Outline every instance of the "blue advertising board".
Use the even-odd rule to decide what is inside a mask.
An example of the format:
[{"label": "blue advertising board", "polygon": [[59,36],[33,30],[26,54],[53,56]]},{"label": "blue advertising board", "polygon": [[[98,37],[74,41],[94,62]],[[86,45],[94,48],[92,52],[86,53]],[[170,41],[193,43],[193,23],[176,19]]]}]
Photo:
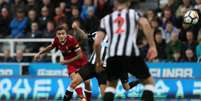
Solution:
[{"label": "blue advertising board", "polygon": [[[66,89],[70,82],[70,78],[60,77],[10,77],[0,77],[0,99],[7,99],[7,100],[11,99],[11,97],[17,100],[20,99],[50,99],[48,98],[55,99],[61,99]],[[165,98],[172,97],[176,98],[195,97],[200,98],[201,96],[201,79],[156,79],[155,86],[155,97],[158,98]],[[135,87],[127,92],[124,90],[120,82],[119,82],[116,89],[116,97],[127,98],[131,98],[140,97],[142,93],[143,86],[139,85]],[[92,79],[91,81],[92,87],[92,95],[95,97],[100,97],[100,94],[97,81],[96,79]],[[76,96],[75,92],[73,96]]]},{"label": "blue advertising board", "polygon": [[[201,68],[201,64],[195,63],[147,63],[148,66],[151,73],[153,77],[158,78],[201,78],[201,72],[200,74]],[[65,65],[57,64],[30,64],[29,67],[29,74],[35,76],[66,76],[67,74],[66,66]],[[132,67],[135,68],[140,68],[138,67]]]},{"label": "blue advertising board", "polygon": [[36,76],[68,76],[67,70],[67,66],[65,65],[58,64],[42,63],[43,64],[39,63],[41,64],[33,63],[35,64],[30,64],[29,67],[29,75]]},{"label": "blue advertising board", "polygon": [[17,76],[21,75],[21,66],[18,64],[0,64],[0,76]]},{"label": "blue advertising board", "polygon": [[147,64],[151,73],[153,77],[158,78],[201,78],[201,72],[200,74],[201,68],[201,64],[197,63],[149,63]]}]

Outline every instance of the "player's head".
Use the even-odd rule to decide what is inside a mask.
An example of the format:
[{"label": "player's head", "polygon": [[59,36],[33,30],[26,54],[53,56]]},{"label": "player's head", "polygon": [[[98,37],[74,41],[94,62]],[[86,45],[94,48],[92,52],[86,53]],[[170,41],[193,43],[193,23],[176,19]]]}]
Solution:
[{"label": "player's head", "polygon": [[66,39],[67,34],[66,30],[64,26],[61,25],[57,27],[56,30],[56,36],[59,40],[61,43],[65,42],[65,37]]},{"label": "player's head", "polygon": [[128,8],[130,6],[131,2],[131,0],[117,0],[115,1],[114,10],[120,10],[124,8]]}]

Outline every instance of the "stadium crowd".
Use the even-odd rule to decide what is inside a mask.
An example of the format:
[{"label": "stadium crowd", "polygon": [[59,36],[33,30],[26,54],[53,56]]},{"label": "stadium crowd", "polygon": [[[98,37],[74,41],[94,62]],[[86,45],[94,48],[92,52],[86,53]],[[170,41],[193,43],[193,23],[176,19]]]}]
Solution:
[{"label": "stadium crowd", "polygon": [[[92,33],[99,29],[99,20],[105,15],[111,12],[115,7],[115,0],[0,0],[0,38],[53,38],[55,35],[55,27],[59,25],[64,25],[70,34],[74,35],[81,44],[86,43],[82,46],[89,45],[85,50],[90,53],[92,49],[93,40],[90,38]],[[183,23],[183,16],[188,9],[195,8],[201,11],[201,0],[161,0],[160,6],[153,9],[149,9],[145,11],[141,8],[136,7],[137,1],[133,0],[133,3],[130,4],[131,8],[136,8],[148,19],[151,25],[154,29],[154,36],[157,47],[158,55],[157,59],[154,60],[157,62],[197,62],[201,56],[201,37],[200,22],[196,25],[192,27],[186,27],[189,26]],[[11,58],[10,54],[10,50],[5,48],[1,48],[0,51],[4,53],[4,56],[0,58],[0,62],[31,62],[32,58],[27,58],[23,56],[23,52],[36,52],[40,49],[44,49],[45,44],[27,43],[23,43],[24,49],[16,49],[16,56]],[[138,42],[142,56],[146,58],[146,54],[148,49],[148,45],[141,31],[139,31]],[[78,32],[71,28],[73,22],[77,22],[80,27],[87,34],[89,38],[83,41],[83,39]],[[38,62],[52,62],[45,54]],[[0,46],[3,47],[4,44],[1,43]]]}]

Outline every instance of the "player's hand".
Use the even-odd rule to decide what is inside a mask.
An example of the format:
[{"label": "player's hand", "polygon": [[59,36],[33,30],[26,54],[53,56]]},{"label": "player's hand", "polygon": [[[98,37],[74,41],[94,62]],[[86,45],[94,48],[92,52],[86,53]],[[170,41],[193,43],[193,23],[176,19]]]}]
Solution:
[{"label": "player's hand", "polygon": [[64,60],[62,60],[61,59],[60,64],[68,64],[68,61]]},{"label": "player's hand", "polygon": [[147,56],[148,60],[153,60],[157,57],[158,53],[157,52],[156,47],[150,47],[148,51]]},{"label": "player's hand", "polygon": [[38,53],[34,55],[34,61],[38,60],[40,57],[40,53]]},{"label": "player's hand", "polygon": [[79,27],[77,23],[75,21],[72,25],[73,30],[74,29],[78,29]]},{"label": "player's hand", "polygon": [[99,73],[103,71],[104,70],[102,62],[97,62],[96,65],[96,72]]}]

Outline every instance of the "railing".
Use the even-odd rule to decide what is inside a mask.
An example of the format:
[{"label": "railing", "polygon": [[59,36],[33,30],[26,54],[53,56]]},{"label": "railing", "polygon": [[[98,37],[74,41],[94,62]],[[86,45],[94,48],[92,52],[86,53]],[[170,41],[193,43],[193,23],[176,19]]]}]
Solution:
[{"label": "railing", "polygon": [[[47,42],[51,43],[53,40],[54,39],[40,38],[41,39],[38,38],[36,39],[0,39],[0,43],[8,43],[9,44],[9,48],[11,55],[12,56],[16,56],[15,47],[16,44],[14,43],[19,43],[20,42],[25,43],[27,42],[40,43],[38,42],[42,43],[41,42],[47,43]],[[46,55],[51,56],[52,62],[55,63],[56,61],[56,57],[60,55],[61,57],[61,53],[59,52],[54,51],[56,50],[52,50],[51,52]],[[23,53],[24,56],[34,56],[35,53]],[[3,53],[0,53],[0,56],[3,56]]]}]

